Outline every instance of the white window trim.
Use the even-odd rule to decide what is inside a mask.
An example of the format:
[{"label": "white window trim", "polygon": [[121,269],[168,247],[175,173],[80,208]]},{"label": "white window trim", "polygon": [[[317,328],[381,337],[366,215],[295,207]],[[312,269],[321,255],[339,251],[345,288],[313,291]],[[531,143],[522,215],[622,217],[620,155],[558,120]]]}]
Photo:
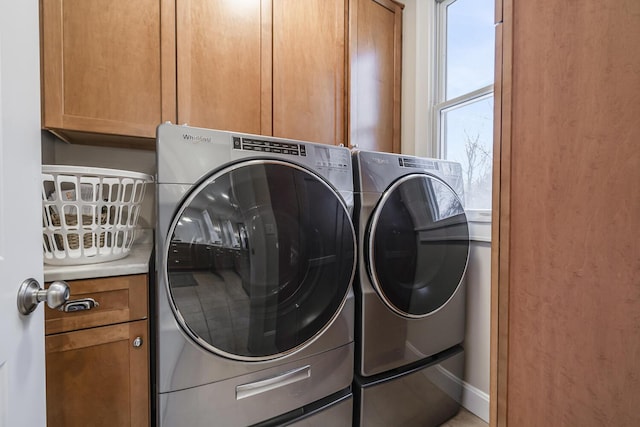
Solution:
[{"label": "white window trim", "polygon": [[465,211],[469,225],[469,230],[470,240],[482,242],[491,242],[491,210],[485,209],[467,209]]},{"label": "white window trim", "polygon": [[446,8],[457,0],[434,0],[433,3],[435,7],[435,27],[433,27],[433,38],[435,41],[435,52],[434,65],[431,70],[432,87],[435,93],[431,103],[432,107],[430,113],[431,136],[432,146],[431,150],[435,157],[444,158],[445,153],[444,140],[446,135],[442,133],[440,117],[443,111],[451,111],[494,93],[494,85],[491,84],[449,100],[446,99],[446,54],[447,44],[446,46],[447,19]]},{"label": "white window trim", "polygon": [[437,68],[433,70],[435,72],[434,77],[436,83],[435,88],[435,105],[439,104],[446,99],[446,62],[447,40],[446,36],[447,32],[447,16],[446,11],[448,6],[457,0],[435,0],[435,11],[436,19],[434,31],[434,36],[436,44],[435,51]]},{"label": "white window trim", "polygon": [[445,130],[441,129],[442,123],[441,117],[443,113],[453,111],[468,105],[474,102],[493,96],[494,90],[493,84],[491,84],[469,93],[460,96],[453,99],[437,103],[434,107],[433,115],[432,119],[435,123],[435,131],[436,133],[433,140],[439,157],[444,158],[446,157],[446,147],[444,143],[447,135]]},{"label": "white window trim", "polygon": [[[439,59],[441,54],[436,43],[436,32],[438,28],[437,11],[439,4],[436,0],[416,0],[406,2],[403,26],[403,50],[407,54],[403,54],[402,99],[402,150],[404,154],[435,158],[439,157],[440,145],[437,135],[438,114],[435,109],[440,90],[437,84],[437,67],[444,62]],[[466,210],[470,228],[471,240],[477,241],[490,242],[491,211],[482,211]],[[488,89],[488,86],[479,90]]]},{"label": "white window trim", "polygon": [[433,53],[436,48],[435,42],[436,14],[436,2],[432,0],[414,0],[405,2],[405,11],[403,15],[402,96],[402,153],[424,157],[438,157],[433,149],[432,139],[434,123],[432,122],[433,108],[436,98],[436,57]]},{"label": "white window trim", "polygon": [[[457,0],[435,0],[431,2],[434,6],[435,20],[432,35],[434,51],[430,74],[431,87],[434,89],[430,100],[429,119],[430,133],[432,142],[430,151],[434,157],[444,158],[446,151],[444,143],[446,135],[441,128],[442,124],[441,116],[443,112],[452,111],[476,101],[494,95],[494,85],[491,84],[449,100],[446,100],[446,22],[446,8]],[[470,239],[474,241],[491,242],[491,220],[492,214],[491,209],[467,209],[466,213],[469,223]]]}]

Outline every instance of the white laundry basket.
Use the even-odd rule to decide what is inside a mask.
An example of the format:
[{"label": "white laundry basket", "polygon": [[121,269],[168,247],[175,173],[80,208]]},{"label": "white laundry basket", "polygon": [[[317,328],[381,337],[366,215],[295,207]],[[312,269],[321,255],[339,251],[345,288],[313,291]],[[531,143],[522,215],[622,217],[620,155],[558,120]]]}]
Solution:
[{"label": "white laundry basket", "polygon": [[53,165],[42,165],[43,235],[44,263],[55,265],[72,265],[96,263],[116,260],[128,255],[135,237],[135,232],[146,185],[154,180],[150,175],[130,171],[88,167]]}]

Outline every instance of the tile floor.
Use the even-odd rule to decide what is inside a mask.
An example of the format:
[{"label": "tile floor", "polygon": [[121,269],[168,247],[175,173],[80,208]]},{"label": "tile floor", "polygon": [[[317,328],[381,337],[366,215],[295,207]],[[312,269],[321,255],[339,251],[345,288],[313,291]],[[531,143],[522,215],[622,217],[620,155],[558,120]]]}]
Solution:
[{"label": "tile floor", "polygon": [[472,413],[463,408],[462,408],[457,416],[453,418],[445,423],[440,426],[442,427],[488,427],[488,424],[483,420]]}]

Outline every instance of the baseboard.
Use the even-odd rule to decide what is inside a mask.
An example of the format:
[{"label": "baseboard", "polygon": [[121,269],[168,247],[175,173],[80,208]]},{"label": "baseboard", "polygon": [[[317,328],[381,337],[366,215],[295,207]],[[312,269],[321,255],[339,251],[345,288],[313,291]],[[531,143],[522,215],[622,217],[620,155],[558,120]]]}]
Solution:
[{"label": "baseboard", "polygon": [[429,379],[442,390],[450,396],[459,396],[460,385],[462,388],[462,400],[461,405],[470,412],[483,420],[489,424],[490,403],[488,394],[468,383],[462,380],[452,373],[438,364],[435,370],[429,370]]},{"label": "baseboard", "polygon": [[428,378],[442,390],[451,396],[455,396],[459,391],[462,385],[462,400],[461,405],[466,409],[489,424],[489,414],[490,410],[489,399],[489,395],[479,389],[455,376],[454,374],[438,365],[436,370],[431,372]]},{"label": "baseboard", "polygon": [[489,414],[490,410],[489,395],[479,389],[464,381],[463,380],[462,406],[470,412],[482,419],[489,424]]}]

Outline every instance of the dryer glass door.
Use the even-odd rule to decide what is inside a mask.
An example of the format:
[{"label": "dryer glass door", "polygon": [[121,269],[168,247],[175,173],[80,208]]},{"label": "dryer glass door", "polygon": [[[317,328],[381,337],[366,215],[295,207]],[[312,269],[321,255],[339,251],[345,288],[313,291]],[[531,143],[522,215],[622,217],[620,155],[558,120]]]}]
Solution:
[{"label": "dryer glass door", "polygon": [[410,317],[422,317],[435,312],[451,298],[459,287],[466,268],[469,249],[468,225],[462,204],[454,191],[440,179],[424,174],[411,174],[397,181],[386,191],[373,213],[369,228],[368,253],[369,274],[378,293],[388,306],[399,314]]},{"label": "dryer glass door", "polygon": [[340,196],[323,180],[305,169],[284,162],[254,160],[230,167],[211,176],[192,191],[177,213],[170,229],[170,241],[166,258],[168,289],[177,318],[185,332],[205,348],[230,358],[245,360],[266,360],[296,351],[322,332],[337,316],[346,298],[355,267],[355,237],[349,214]]}]

